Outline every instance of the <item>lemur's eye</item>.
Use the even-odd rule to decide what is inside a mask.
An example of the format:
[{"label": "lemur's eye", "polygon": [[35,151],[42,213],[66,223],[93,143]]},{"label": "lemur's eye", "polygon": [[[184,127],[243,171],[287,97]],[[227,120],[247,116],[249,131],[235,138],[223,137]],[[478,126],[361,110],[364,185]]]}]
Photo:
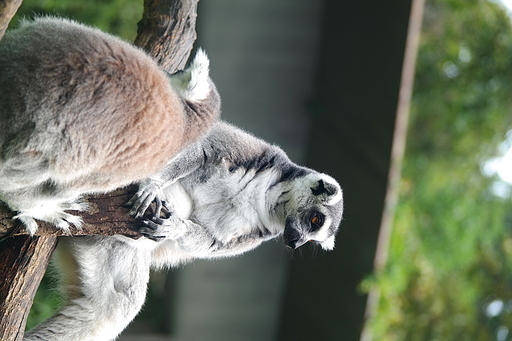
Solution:
[{"label": "lemur's eye", "polygon": [[311,227],[311,231],[314,232],[320,229],[324,222],[324,216],[321,214],[317,212],[314,212],[310,219]]}]

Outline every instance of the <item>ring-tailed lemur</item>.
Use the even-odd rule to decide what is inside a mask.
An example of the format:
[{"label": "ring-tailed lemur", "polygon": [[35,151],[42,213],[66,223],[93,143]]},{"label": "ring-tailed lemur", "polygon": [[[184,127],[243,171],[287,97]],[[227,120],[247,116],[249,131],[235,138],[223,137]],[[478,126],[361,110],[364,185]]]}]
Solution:
[{"label": "ring-tailed lemur", "polygon": [[[57,314],[29,333],[26,340],[81,341],[113,340],[139,312],[144,300],[150,267],[159,268],[173,266],[197,258],[213,258],[234,256],[255,248],[264,241],[283,235],[285,244],[294,249],[309,241],[317,243],[327,250],[334,248],[335,235],[342,217],[343,205],[342,190],[332,177],[292,163],[283,151],[229,124],[217,122],[204,138],[184,150],[162,170],[140,183],[138,192],[131,201],[133,205],[132,214],[141,218],[152,201],[156,203],[155,213],[148,219],[142,218],[141,232],[148,237],[137,240],[116,236],[66,237],[65,241],[75,258],[78,266],[70,272],[74,275],[68,284],[69,302]],[[169,211],[163,219],[158,211],[164,206]]]},{"label": "ring-tailed lemur", "polygon": [[199,51],[190,66],[182,73],[170,76],[160,69],[154,61],[141,50],[113,36],[68,20],[55,18],[41,18],[24,22],[19,29],[8,32],[0,42],[0,182],[0,199],[10,207],[32,235],[37,229],[36,219],[52,223],[64,230],[69,230],[70,224],[80,226],[81,219],[63,211],[86,209],[77,199],[84,193],[104,193],[140,180],[158,171],[185,146],[201,137],[218,117],[220,112],[220,99],[215,87],[208,75],[209,61],[204,52]]}]

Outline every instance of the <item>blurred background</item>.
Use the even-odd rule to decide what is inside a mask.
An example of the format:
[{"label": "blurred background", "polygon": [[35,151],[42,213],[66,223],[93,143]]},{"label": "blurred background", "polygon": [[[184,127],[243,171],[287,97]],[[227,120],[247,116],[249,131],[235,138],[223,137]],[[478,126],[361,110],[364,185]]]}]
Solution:
[{"label": "blurred background", "polygon": [[[177,269],[153,274],[146,307],[119,340],[225,340],[340,340],[344,341],[369,340],[512,340],[512,184],[512,42],[511,13],[502,2],[486,0],[372,0],[363,2],[344,0],[204,0],[199,3],[196,46],[204,47],[211,58],[211,73],[223,100],[223,118],[285,149],[293,160],[331,175],[339,181],[345,192],[345,215],[334,252],[324,252],[307,245],[296,252],[287,251],[279,241],[269,243],[236,259],[194,262]],[[10,27],[16,27],[18,19],[44,13],[69,17],[133,41],[142,11],[142,0],[83,1],[69,0],[25,0]],[[38,292],[29,320],[29,328],[49,316],[60,300],[48,275]],[[405,154],[401,150],[408,128]]]}]

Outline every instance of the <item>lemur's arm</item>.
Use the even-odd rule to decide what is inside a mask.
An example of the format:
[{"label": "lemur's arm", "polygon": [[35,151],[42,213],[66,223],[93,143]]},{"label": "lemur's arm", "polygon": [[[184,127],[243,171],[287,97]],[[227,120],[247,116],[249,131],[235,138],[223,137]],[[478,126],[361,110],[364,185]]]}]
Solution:
[{"label": "lemur's arm", "polygon": [[[190,220],[185,220],[180,218],[175,215],[172,215],[165,219],[154,217],[150,220],[143,220],[144,226],[139,230],[149,238],[157,241],[174,240],[179,247],[192,258],[220,258],[238,255],[253,249],[258,246],[264,241],[274,237],[270,232],[264,233],[257,231],[244,235],[233,238],[227,242],[220,241],[214,236],[204,227]],[[165,259],[154,259],[157,252],[153,254],[153,262],[159,264],[171,263],[174,261],[169,261]],[[167,247],[164,242],[160,247]],[[165,252],[160,254],[166,255]]]},{"label": "lemur's arm", "polygon": [[[144,302],[149,278],[150,260],[150,249],[143,244],[144,240],[133,241],[125,237],[111,236],[94,236],[90,237],[76,237],[64,238],[59,241],[59,252],[63,246],[67,252],[59,257],[62,263],[59,269],[68,268],[63,277],[64,283],[68,298],[67,303],[49,319],[26,334],[24,341],[63,341],[78,340],[83,341],[114,340],[138,313]],[[76,258],[76,263],[72,262],[73,254]]]},{"label": "lemur's arm", "polygon": [[143,180],[138,183],[139,188],[136,194],[129,200],[128,205],[133,205],[130,213],[137,218],[142,217],[147,209],[154,200],[157,206],[155,214],[159,216],[162,206],[163,196],[162,189],[172,184],[178,180],[192,173],[204,164],[205,160],[205,154],[201,143],[197,142],[184,150],[169,162],[162,170],[148,178]]}]

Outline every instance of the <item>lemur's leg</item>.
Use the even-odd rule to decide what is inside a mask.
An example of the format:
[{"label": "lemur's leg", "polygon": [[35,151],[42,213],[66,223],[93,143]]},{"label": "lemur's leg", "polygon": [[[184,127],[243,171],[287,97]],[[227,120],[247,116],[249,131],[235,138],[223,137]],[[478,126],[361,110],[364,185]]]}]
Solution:
[{"label": "lemur's leg", "polygon": [[[159,241],[164,240],[175,240],[177,245],[183,250],[195,258],[227,257],[237,255],[250,250],[258,246],[264,241],[274,237],[269,234],[264,234],[257,232],[237,237],[227,242],[224,242],[217,239],[204,227],[189,220],[184,220],[174,215],[164,219],[155,216],[150,220],[143,220],[144,226],[139,230],[149,238]],[[166,243],[162,243],[162,247],[166,247]]]},{"label": "lemur's leg", "polygon": [[[24,340],[71,341],[101,341],[113,340],[130,322],[138,313],[144,301],[149,278],[150,260],[150,251],[140,246],[142,241],[126,242],[119,238],[124,237],[92,236],[94,237],[70,237],[61,239],[59,243],[74,255],[74,264],[64,278],[69,301],[52,317],[26,334]],[[68,264],[70,258],[66,258]]]}]

